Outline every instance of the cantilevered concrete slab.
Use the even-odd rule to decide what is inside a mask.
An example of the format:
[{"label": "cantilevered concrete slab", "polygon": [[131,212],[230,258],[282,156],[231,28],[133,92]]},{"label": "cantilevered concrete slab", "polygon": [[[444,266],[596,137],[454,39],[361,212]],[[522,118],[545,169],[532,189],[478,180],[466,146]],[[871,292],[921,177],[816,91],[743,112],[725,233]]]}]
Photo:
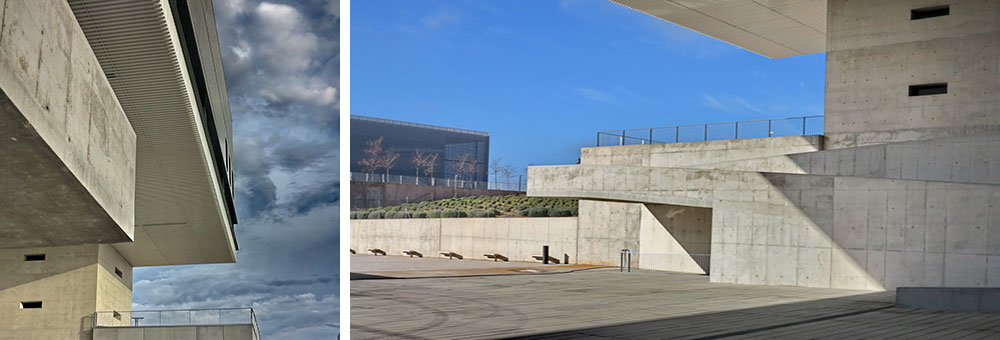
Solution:
[{"label": "cantilevered concrete slab", "polygon": [[826,48],[827,0],[611,0],[633,9],[719,39],[770,58],[778,58],[824,52]]},{"label": "cantilevered concrete slab", "polygon": [[232,227],[235,220],[231,189],[231,125],[214,24],[209,0],[104,0],[68,0],[70,5],[136,134],[135,215],[135,241],[115,244],[115,248],[135,266],[167,265],[234,262],[236,245]]},{"label": "cantilevered concrete slab", "polygon": [[0,248],[44,247],[131,241],[133,236],[136,137],[84,35],[63,2],[0,1],[0,145]]}]

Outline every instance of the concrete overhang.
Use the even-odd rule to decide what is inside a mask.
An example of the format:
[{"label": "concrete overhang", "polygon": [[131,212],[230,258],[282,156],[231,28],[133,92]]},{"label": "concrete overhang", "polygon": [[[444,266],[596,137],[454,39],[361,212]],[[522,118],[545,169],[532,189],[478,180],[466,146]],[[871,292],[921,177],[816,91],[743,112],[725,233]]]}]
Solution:
[{"label": "concrete overhang", "polygon": [[114,243],[114,247],[134,266],[168,265],[234,262],[237,247],[233,229],[235,210],[232,203],[231,146],[231,123],[212,8],[210,0],[68,0],[73,12],[136,134],[135,197],[135,229],[133,242]]},{"label": "concrete overhang", "polygon": [[624,6],[713,37],[770,58],[778,58],[825,52],[827,0],[610,0]]},{"label": "concrete overhang", "polygon": [[134,186],[136,135],[114,94],[80,28],[75,25],[73,15],[66,3],[61,1],[0,0],[0,110],[0,244],[0,248],[45,247],[132,241],[134,231]]}]

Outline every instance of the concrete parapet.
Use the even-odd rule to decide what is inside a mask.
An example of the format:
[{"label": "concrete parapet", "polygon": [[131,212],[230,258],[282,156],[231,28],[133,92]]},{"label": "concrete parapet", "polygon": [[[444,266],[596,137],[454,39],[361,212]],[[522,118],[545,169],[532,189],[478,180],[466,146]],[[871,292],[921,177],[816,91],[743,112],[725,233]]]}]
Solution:
[{"label": "concrete parapet", "polygon": [[402,255],[402,250],[414,250],[423,254],[436,254],[440,251],[448,251],[463,255],[467,259],[488,260],[483,253],[499,253],[514,261],[533,261],[531,255],[540,253],[542,245],[549,245],[552,255],[561,258],[563,254],[569,254],[572,263],[578,263],[577,258],[577,217],[557,217],[535,218],[520,217],[516,218],[453,218],[417,219],[351,220],[351,249],[380,248],[390,255]]}]

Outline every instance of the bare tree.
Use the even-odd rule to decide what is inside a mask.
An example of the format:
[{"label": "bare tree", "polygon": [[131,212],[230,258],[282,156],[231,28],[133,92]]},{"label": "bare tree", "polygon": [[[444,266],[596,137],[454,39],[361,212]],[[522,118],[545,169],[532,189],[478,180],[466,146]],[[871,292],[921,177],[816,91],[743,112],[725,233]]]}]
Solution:
[{"label": "bare tree", "polygon": [[431,154],[424,153],[421,151],[416,151],[416,152],[411,161],[411,163],[415,168],[415,176],[419,177],[422,168],[426,174],[427,169],[433,168],[435,162],[437,158],[437,153]]},{"label": "bare tree", "polygon": [[397,153],[387,151],[386,150],[378,159],[379,168],[380,167],[385,169],[386,178],[388,178],[390,170],[395,166],[395,162],[401,154]]},{"label": "bare tree", "polygon": [[494,180],[494,185],[495,189],[499,187],[498,184],[499,175],[502,173],[505,166],[502,163],[502,158],[495,158],[489,165],[489,169],[493,176]]},{"label": "bare tree", "polygon": [[433,153],[427,161],[426,166],[424,170],[424,174],[430,177],[433,177],[436,168],[437,160],[440,154],[438,153]]},{"label": "bare tree", "polygon": [[381,164],[380,160],[382,156],[383,150],[382,144],[384,140],[383,136],[378,138],[369,140],[365,142],[367,147],[363,151],[366,156],[365,158],[358,161],[358,164],[362,166],[368,174],[372,174],[380,168],[381,168]]},{"label": "bare tree", "polygon": [[468,153],[461,156],[457,159],[458,164],[457,169],[459,173],[468,176],[469,181],[470,179],[471,181],[477,172],[479,161],[473,158],[471,153]]},{"label": "bare tree", "polygon": [[506,183],[510,184],[510,180],[514,172],[514,170],[513,166],[508,164],[504,166],[500,169],[500,173],[504,175],[505,177]]}]

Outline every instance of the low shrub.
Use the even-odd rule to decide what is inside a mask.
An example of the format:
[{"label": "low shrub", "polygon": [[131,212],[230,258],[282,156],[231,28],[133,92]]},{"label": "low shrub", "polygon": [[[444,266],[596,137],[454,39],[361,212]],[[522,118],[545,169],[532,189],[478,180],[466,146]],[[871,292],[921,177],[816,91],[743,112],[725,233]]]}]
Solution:
[{"label": "low shrub", "polygon": [[350,217],[348,218],[353,219],[358,219],[358,214],[360,213],[356,212],[350,212]]},{"label": "low shrub", "polygon": [[548,216],[553,217],[567,217],[572,216],[572,212],[570,209],[564,208],[553,208],[555,209],[550,209],[548,212]]},{"label": "low shrub", "polygon": [[437,210],[433,210],[435,211],[430,211],[427,213],[427,217],[430,218],[440,218],[441,216],[441,211]]},{"label": "low shrub", "polygon": [[414,213],[412,217],[415,218],[426,218],[428,217],[428,213],[425,211],[418,211]]},{"label": "low shrub", "polygon": [[408,212],[402,211],[397,211],[392,214],[392,218],[399,219],[410,218],[410,214]]},{"label": "low shrub", "polygon": [[368,213],[366,218],[369,219],[383,219],[384,217],[384,212],[380,211],[373,211]]},{"label": "low shrub", "polygon": [[441,213],[441,217],[444,218],[452,218],[467,217],[468,215],[465,211],[452,209],[448,209],[450,210],[445,210]]},{"label": "low shrub", "polygon": [[494,210],[488,210],[476,209],[468,212],[468,216],[471,217],[476,217],[480,218],[487,217],[496,217],[496,214]]},{"label": "low shrub", "polygon": [[530,217],[547,217],[549,214],[549,209],[544,207],[536,207],[538,208],[533,208],[527,209],[527,216]]}]

